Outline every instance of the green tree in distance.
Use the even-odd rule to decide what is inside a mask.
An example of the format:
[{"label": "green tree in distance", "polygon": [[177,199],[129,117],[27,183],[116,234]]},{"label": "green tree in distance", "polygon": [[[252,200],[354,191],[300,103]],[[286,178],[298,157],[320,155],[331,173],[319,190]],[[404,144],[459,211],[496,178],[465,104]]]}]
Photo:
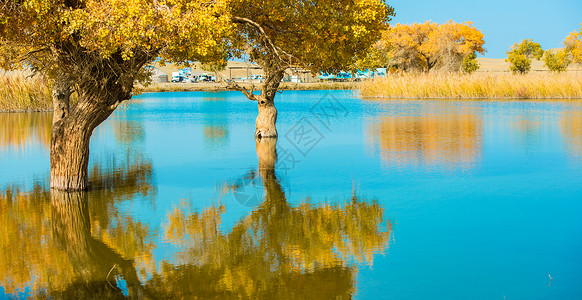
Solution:
[{"label": "green tree in distance", "polygon": [[556,72],[560,72],[565,71],[571,62],[572,61],[569,54],[565,49],[562,49],[554,53],[549,50],[545,51],[543,58],[544,63],[551,71]]},{"label": "green tree in distance", "polygon": [[475,53],[471,53],[463,59],[461,67],[462,67],[463,72],[470,74],[476,71],[480,68],[480,65],[476,58],[477,58]]},{"label": "green tree in distance", "polygon": [[507,53],[508,57],[506,61],[510,62],[510,69],[514,74],[519,73],[524,74],[530,71],[532,58],[541,59],[544,54],[543,50],[539,44],[534,42],[530,39],[525,39],[519,44],[515,43]]}]

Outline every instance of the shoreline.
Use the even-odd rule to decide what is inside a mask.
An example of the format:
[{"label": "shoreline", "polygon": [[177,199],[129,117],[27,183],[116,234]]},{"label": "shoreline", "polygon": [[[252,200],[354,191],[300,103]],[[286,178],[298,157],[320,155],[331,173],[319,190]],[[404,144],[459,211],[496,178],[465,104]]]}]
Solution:
[{"label": "shoreline", "polygon": [[[237,91],[235,90],[226,88],[225,83],[153,83],[147,86],[136,85],[135,90],[136,94],[145,93],[168,92],[210,92]],[[360,82],[325,82],[303,83],[294,83],[284,82],[279,86],[278,90],[344,90],[357,89]],[[238,83],[240,86],[250,90],[254,84],[255,89],[260,88],[260,83]]]}]

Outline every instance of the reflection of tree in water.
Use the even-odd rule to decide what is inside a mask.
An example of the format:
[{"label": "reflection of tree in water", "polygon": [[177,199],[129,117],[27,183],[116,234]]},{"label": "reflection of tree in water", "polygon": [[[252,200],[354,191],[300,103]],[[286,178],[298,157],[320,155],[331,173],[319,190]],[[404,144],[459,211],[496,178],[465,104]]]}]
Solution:
[{"label": "reflection of tree in water", "polygon": [[50,141],[52,118],[52,113],[0,113],[0,149],[9,146],[13,146],[22,148],[33,143],[37,143],[47,148]]},{"label": "reflection of tree in water", "polygon": [[250,214],[235,225],[230,233],[222,234],[219,229],[224,207],[210,207],[197,214],[184,206],[170,212],[163,232],[164,238],[184,248],[175,262],[155,262],[152,252],[155,247],[152,238],[155,234],[148,226],[118,211],[115,204],[136,195],[155,195],[151,165],[147,160],[135,159],[130,164],[120,164],[115,172],[103,171],[113,167],[98,167],[93,171],[91,180],[94,191],[72,193],[51,191],[37,183],[31,191],[25,192],[14,186],[5,188],[0,196],[0,226],[5,229],[0,236],[0,269],[3,273],[0,285],[12,295],[29,287],[31,296],[57,298],[119,298],[128,296],[142,298],[210,297],[231,298],[310,298],[351,297],[355,290],[356,262],[372,264],[373,254],[386,249],[391,231],[391,224],[385,221],[382,208],[376,203],[367,203],[355,196],[341,204],[314,204],[308,199],[296,206],[289,205],[275,173],[275,143],[257,143],[260,176],[266,193],[264,201]]},{"label": "reflection of tree in water", "polygon": [[[267,139],[256,143],[259,157],[259,173],[262,178],[265,191],[264,201],[249,215],[236,224],[228,235],[221,233],[219,228],[224,207],[210,207],[199,213],[192,212],[186,207],[175,209],[169,216],[164,232],[165,238],[188,249],[180,255],[180,260],[190,263],[177,268],[168,264],[164,265],[161,272],[148,283],[150,287],[166,297],[177,297],[240,296],[252,298],[320,298],[349,297],[354,293],[355,262],[372,263],[374,253],[383,251],[388,244],[391,228],[390,222],[384,223],[383,209],[376,203],[367,203],[355,196],[342,204],[313,204],[309,199],[297,206],[290,206],[275,173],[276,152],[275,147],[276,140]],[[171,282],[183,282],[185,287]]]},{"label": "reflection of tree in water", "polygon": [[77,298],[95,294],[108,298],[122,295],[115,278],[122,279],[126,282],[129,292],[135,295],[141,290],[135,265],[142,266],[151,265],[154,244],[151,240],[152,233],[148,226],[134,220],[118,211],[115,204],[121,200],[133,198],[137,194],[149,196],[155,195],[156,189],[152,183],[153,175],[151,162],[139,158],[115,166],[101,167],[95,166],[90,179],[92,191],[72,193],[53,191],[37,182],[31,191],[24,191],[16,186],[7,186],[0,194],[0,226],[5,229],[0,238],[0,269],[4,275],[0,282],[8,294],[23,292],[25,287],[29,287],[31,294],[38,297]]},{"label": "reflection of tree in water", "polygon": [[205,146],[213,150],[223,150],[229,143],[228,103],[225,98],[215,97],[204,97],[201,106],[201,111],[203,114],[203,137]]},{"label": "reflection of tree in water", "polygon": [[560,125],[562,133],[565,139],[569,152],[575,157],[582,159],[582,111],[571,111],[569,112],[565,112],[560,121]]},{"label": "reflection of tree in water", "polygon": [[379,144],[382,160],[389,166],[398,166],[409,165],[427,167],[444,167],[448,169],[471,169],[479,159],[481,151],[482,127],[482,120],[473,113],[450,113],[448,114],[437,114],[421,116],[391,116],[383,117],[368,128],[369,136],[369,142],[373,145]]}]

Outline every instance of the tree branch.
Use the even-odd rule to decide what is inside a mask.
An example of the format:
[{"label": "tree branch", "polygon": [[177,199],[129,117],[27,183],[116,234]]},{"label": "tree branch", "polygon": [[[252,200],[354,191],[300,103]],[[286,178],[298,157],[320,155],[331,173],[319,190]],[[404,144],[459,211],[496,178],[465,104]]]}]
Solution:
[{"label": "tree branch", "polygon": [[254,85],[251,86],[251,90],[249,91],[239,85],[233,80],[229,80],[227,85],[226,88],[233,90],[237,90],[242,92],[248,99],[254,101],[258,101],[257,95],[253,94],[254,90]]},{"label": "tree branch", "polygon": [[248,18],[234,16],[230,18],[233,22],[241,24],[247,24],[257,28],[267,45],[273,52],[278,61],[286,63],[288,65],[283,66],[279,63],[279,67],[276,71],[284,70],[288,67],[292,65],[292,61],[295,60],[301,64],[306,65],[300,59],[276,46],[264,29],[262,25]]}]

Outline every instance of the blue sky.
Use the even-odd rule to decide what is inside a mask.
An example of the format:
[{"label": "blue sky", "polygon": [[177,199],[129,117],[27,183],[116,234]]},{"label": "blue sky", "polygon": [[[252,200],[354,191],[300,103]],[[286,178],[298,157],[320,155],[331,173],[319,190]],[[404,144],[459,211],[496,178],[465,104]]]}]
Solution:
[{"label": "blue sky", "polygon": [[562,0],[546,1],[532,0],[528,1],[518,0],[463,1],[459,0],[387,0],[388,4],[395,8],[396,16],[390,24],[400,23],[405,24],[430,20],[439,23],[443,23],[452,20],[456,22],[472,21],[476,27],[484,33],[485,45],[487,53],[483,56],[493,58],[506,58],[505,51],[509,49],[513,43],[529,38],[539,43],[545,49],[562,47],[562,42],[569,33],[575,30],[579,30],[582,19],[582,0]]}]

